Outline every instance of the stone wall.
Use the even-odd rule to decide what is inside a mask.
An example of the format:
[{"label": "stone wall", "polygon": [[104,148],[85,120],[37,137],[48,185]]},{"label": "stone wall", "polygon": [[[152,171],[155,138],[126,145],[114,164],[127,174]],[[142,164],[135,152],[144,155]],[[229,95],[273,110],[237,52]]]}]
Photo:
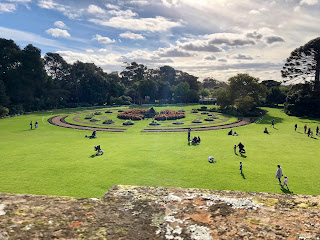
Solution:
[{"label": "stone wall", "polygon": [[133,239],[193,239],[197,240],[210,239],[320,239],[320,197],[288,194],[275,194],[195,189],[163,188],[124,186],[115,186],[101,199],[79,199],[75,198],[9,194],[0,194],[0,240],[13,239]]}]

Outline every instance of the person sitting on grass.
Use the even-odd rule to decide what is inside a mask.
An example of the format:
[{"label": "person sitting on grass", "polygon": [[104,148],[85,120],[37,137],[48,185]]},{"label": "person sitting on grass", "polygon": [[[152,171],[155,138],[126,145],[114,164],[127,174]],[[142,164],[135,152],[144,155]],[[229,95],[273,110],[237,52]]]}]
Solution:
[{"label": "person sitting on grass", "polygon": [[94,130],[91,136],[84,135],[86,136],[84,137],[93,138],[97,138],[96,130]]},{"label": "person sitting on grass", "polygon": [[200,143],[201,141],[201,140],[199,136],[198,135],[197,142]]},{"label": "person sitting on grass", "polygon": [[235,132],[234,131],[233,136],[238,136],[238,134],[239,133]]},{"label": "person sitting on grass", "polygon": [[269,133],[267,129],[267,127],[265,127],[264,133],[269,134]]},{"label": "person sitting on grass", "polygon": [[198,144],[198,138],[195,136],[192,140],[192,144],[195,144],[193,145]]},{"label": "person sitting on grass", "polygon": [[228,135],[233,135],[232,130],[232,128],[228,133]]},{"label": "person sitting on grass", "polygon": [[216,162],[213,157],[214,156],[209,156],[208,158],[208,162],[213,163],[215,163]]},{"label": "person sitting on grass", "polygon": [[96,145],[98,146],[94,146],[95,151],[97,152],[96,155],[98,156],[99,155],[103,155],[104,151],[101,149],[100,145]]}]

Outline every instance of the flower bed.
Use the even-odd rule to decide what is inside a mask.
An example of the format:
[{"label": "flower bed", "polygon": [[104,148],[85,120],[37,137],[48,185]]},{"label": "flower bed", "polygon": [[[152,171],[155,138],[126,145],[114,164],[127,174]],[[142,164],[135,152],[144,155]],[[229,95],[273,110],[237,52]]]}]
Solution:
[{"label": "flower bed", "polygon": [[214,119],[212,118],[207,118],[203,120],[207,121],[214,121]]},{"label": "flower bed", "polygon": [[198,113],[198,110],[197,109],[193,109],[192,108],[191,113]]},{"label": "flower bed", "polygon": [[123,125],[134,125],[134,122],[132,121],[127,121],[123,122]]},{"label": "flower bed", "polygon": [[180,121],[176,121],[172,123],[176,125],[180,125],[184,124],[184,123]]},{"label": "flower bed", "polygon": [[150,123],[148,124],[152,126],[158,125],[162,125],[160,123],[154,120]]},{"label": "flower bed", "polygon": [[115,122],[111,119],[108,119],[104,121],[103,124],[113,124]]},{"label": "flower bed", "polygon": [[92,118],[91,120],[90,118],[90,122],[92,122],[101,121],[101,120],[96,118]]},{"label": "flower bed", "polygon": [[192,123],[202,123],[202,121],[198,120],[192,120]]},{"label": "flower bed", "polygon": [[208,112],[203,112],[200,114],[208,114]]},{"label": "flower bed", "polygon": [[163,110],[158,114],[154,117],[157,120],[174,120],[178,119],[185,118],[185,112],[173,111],[174,110],[165,109],[167,110]]},{"label": "flower bed", "polygon": [[103,112],[97,111],[93,114],[96,115],[102,115],[102,113]]},{"label": "flower bed", "polygon": [[89,114],[85,116],[85,119],[92,119],[94,116],[94,114]]},{"label": "flower bed", "polygon": [[121,119],[127,119],[136,120],[140,120],[144,119],[144,113],[148,112],[150,110],[146,109],[131,109],[133,110],[129,110],[122,112],[118,113],[117,117]]},{"label": "flower bed", "polygon": [[108,110],[106,111],[104,112],[106,113],[114,113],[112,111]]}]

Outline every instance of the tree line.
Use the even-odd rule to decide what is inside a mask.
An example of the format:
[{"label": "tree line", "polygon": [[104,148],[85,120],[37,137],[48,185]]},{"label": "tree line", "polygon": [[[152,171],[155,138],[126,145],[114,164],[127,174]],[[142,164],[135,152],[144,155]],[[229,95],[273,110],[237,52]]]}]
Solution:
[{"label": "tree line", "polygon": [[[258,111],[257,107],[284,104],[288,114],[302,115],[312,115],[315,111],[306,111],[305,105],[311,101],[315,102],[314,86],[320,86],[311,81],[303,84],[292,84],[288,86],[282,86],[280,82],[270,80],[262,81],[247,74],[239,74],[229,79],[227,83],[211,78],[207,78],[200,82],[197,77],[169,66],[163,66],[156,69],[148,69],[145,65],[134,62],[125,63],[121,72],[107,73],[92,63],[85,63],[78,61],[72,64],[67,63],[58,53],[47,53],[42,58],[40,49],[30,44],[22,50],[14,41],[0,38],[0,115],[17,114],[26,112],[59,108],[99,106],[104,105],[140,104],[151,103],[156,104],[179,103],[197,103],[209,98],[217,101],[222,111],[238,115],[254,114]],[[292,61],[284,66],[283,76],[290,76],[294,68]],[[309,50],[309,59],[311,54],[316,54],[316,50]],[[306,95],[309,96],[309,101],[300,99]],[[295,64],[299,57],[295,53]]]}]

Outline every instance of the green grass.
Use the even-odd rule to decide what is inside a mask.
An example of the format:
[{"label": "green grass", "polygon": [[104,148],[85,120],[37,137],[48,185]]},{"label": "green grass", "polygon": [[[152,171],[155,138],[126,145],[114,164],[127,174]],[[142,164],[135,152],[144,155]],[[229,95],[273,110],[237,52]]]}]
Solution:
[{"label": "green grass", "polygon": [[[305,123],[315,131],[316,125],[320,125],[319,119],[308,119],[292,117],[286,115],[278,109],[267,108],[268,112],[259,123],[233,129],[238,132],[239,136],[226,136],[229,129],[209,131],[191,132],[192,136],[200,136],[202,140],[201,144],[197,146],[187,145],[187,132],[165,133],[142,133],[141,130],[146,127],[147,120],[141,121],[130,127],[124,133],[98,132],[98,139],[86,139],[83,135],[89,135],[92,131],[72,130],[51,125],[46,121],[50,117],[61,114],[71,114],[72,110],[39,113],[14,117],[0,120],[0,192],[15,193],[24,193],[82,197],[101,197],[112,185],[121,184],[151,186],[187,187],[226,190],[257,191],[282,193],[275,177],[277,163],[282,166],[283,173],[288,176],[290,189],[295,193],[304,194],[320,194],[320,158],[319,153],[320,137],[309,138],[303,133],[303,127]],[[246,158],[233,154],[233,146],[241,141],[246,146]],[[105,153],[101,156],[91,157],[94,153],[93,146],[100,144]],[[39,128],[35,130],[29,130],[30,120],[39,122]],[[239,161],[242,161],[245,179],[239,174]],[[216,164],[210,164],[207,160],[209,155],[215,156]],[[270,124],[272,119],[276,121],[275,129],[271,128]],[[263,133],[264,127],[268,127],[270,135]],[[298,132],[294,132],[294,123],[298,123]],[[186,112],[196,106],[186,106]],[[182,105],[175,108],[182,109]]]}]

